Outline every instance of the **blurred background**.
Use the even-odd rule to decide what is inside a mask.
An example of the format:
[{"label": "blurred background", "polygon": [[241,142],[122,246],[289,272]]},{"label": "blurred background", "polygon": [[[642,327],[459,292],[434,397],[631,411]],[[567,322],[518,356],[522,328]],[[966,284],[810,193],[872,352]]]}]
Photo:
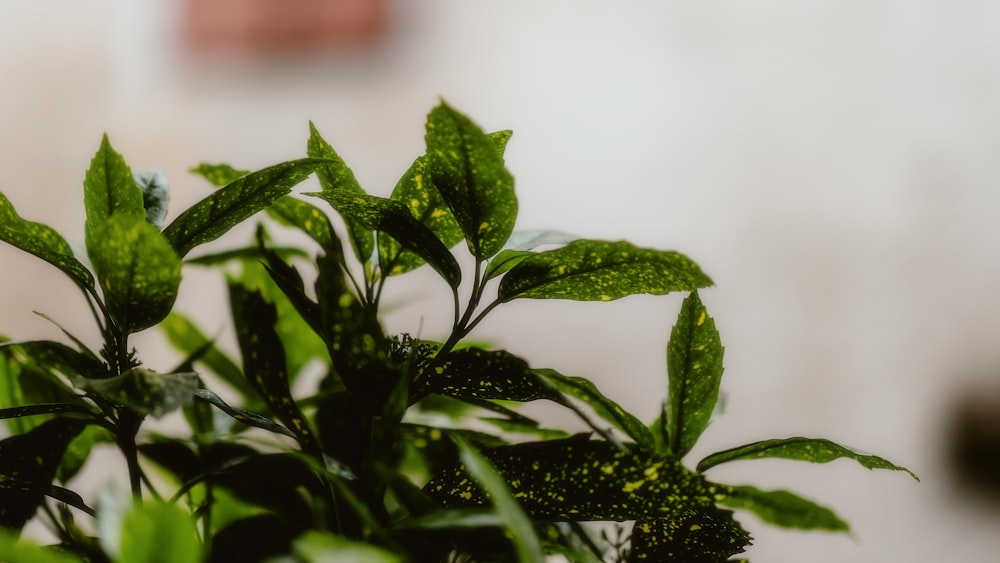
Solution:
[{"label": "blurred background", "polygon": [[[813,465],[784,461],[741,462],[711,470],[714,480],[793,490],[832,507],[854,527],[852,536],[776,531],[743,514],[740,518],[757,539],[749,558],[758,562],[986,561],[1000,551],[1000,504],[996,500],[1000,418],[1000,253],[1000,158],[1000,5],[985,0],[681,2],[313,0],[39,0],[0,3],[0,188],[26,218],[57,226],[82,249],[82,178],[104,131],[134,169],[161,168],[171,182],[173,210],[205,197],[209,187],[186,170],[203,160],[252,169],[303,155],[311,118],[371,193],[386,195],[422,148],[424,116],[442,97],[489,130],[514,129],[506,160],[516,179],[521,210],[518,229],[548,228],[684,252],[701,264],[717,286],[701,292],[726,344],[726,413],[709,428],[692,458],[757,439],[798,435],[827,437],[886,457],[919,473],[922,484],[890,472],[871,473],[850,461]],[[665,392],[665,341],[682,297],[634,297],[607,304],[527,302],[500,309],[473,334],[528,357],[534,365],[589,378],[643,419],[653,419]],[[82,297],[50,267],[9,247],[0,247],[0,332],[21,338],[59,338],[58,330],[30,312],[42,310],[79,335],[93,329]],[[389,328],[438,338],[447,320],[447,295],[399,283]],[[214,331],[226,327],[219,277],[187,269],[178,306]],[[157,365],[158,336],[143,333],[147,365],[166,370],[169,354]],[[235,247],[250,236],[236,232],[222,242]]]}]

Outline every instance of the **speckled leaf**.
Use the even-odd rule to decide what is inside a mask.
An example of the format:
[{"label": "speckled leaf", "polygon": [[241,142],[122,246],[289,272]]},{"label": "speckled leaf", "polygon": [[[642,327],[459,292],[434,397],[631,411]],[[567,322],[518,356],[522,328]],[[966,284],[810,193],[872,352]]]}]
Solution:
[{"label": "speckled leaf", "polygon": [[839,517],[830,509],[785,490],[764,491],[752,486],[732,486],[732,495],[721,502],[726,506],[750,511],[763,521],[770,524],[787,528],[810,530],[820,530],[840,532],[849,532],[849,525]]},{"label": "speckled leaf", "polygon": [[94,278],[88,269],[75,257],[71,248],[64,238],[55,230],[44,224],[28,221],[20,217],[7,197],[0,193],[0,240],[36,256],[57,267],[70,277],[76,284],[85,290],[94,289]]},{"label": "speckled leaf", "polygon": [[484,275],[485,280],[493,279],[505,273],[528,257],[536,253],[534,249],[546,245],[564,245],[579,238],[560,231],[548,230],[528,231],[514,232],[502,250],[490,260]]},{"label": "speckled leaf", "polygon": [[[575,437],[570,439],[523,443],[484,451],[484,455],[503,477],[527,513],[534,518],[566,521],[621,520],[668,517],[678,510],[704,508],[726,498],[727,488],[707,482],[672,458],[638,451],[622,451],[609,442],[588,440]],[[435,476],[423,489],[446,507],[484,505],[486,498],[470,481],[463,467],[452,467]]]},{"label": "speckled leaf", "polygon": [[487,258],[497,253],[511,235],[516,219],[518,207],[513,177],[505,167],[500,147],[505,145],[502,135],[494,140],[468,118],[443,102],[428,114],[425,139],[427,148],[426,158],[433,182],[447,203],[464,233],[471,252],[476,257]]},{"label": "speckled leaf", "polygon": [[91,250],[91,255],[97,276],[103,292],[109,313],[121,329],[131,333],[147,328],[159,322],[170,312],[176,298],[181,277],[181,262],[168,242],[154,226],[145,221],[144,216],[137,216],[116,214],[107,220],[95,234],[101,239],[101,244]]},{"label": "speckled leaf", "polygon": [[591,240],[579,240],[557,249],[538,253],[521,261],[504,276],[499,285],[499,297],[503,302],[518,298],[554,298],[587,301],[607,301],[635,294],[649,294],[660,295],[676,291],[688,291],[711,285],[711,281],[695,263],[680,253],[640,248],[624,241],[614,242]]},{"label": "speckled leaf", "polygon": [[734,554],[743,552],[751,542],[750,536],[732,516],[732,512],[711,506],[697,509],[682,510],[668,518],[638,520],[633,527],[628,562],[660,562],[673,561],[689,563],[725,563]]},{"label": "speckled leaf", "polygon": [[142,190],[138,186],[130,169],[122,156],[113,149],[106,134],[104,135],[100,146],[85,174],[84,185],[84,201],[86,214],[85,231],[85,240],[88,253],[93,261],[97,252],[106,242],[104,228],[113,215],[145,219]]},{"label": "speckled leaf", "polygon": [[326,161],[315,159],[302,159],[278,164],[238,178],[187,209],[164,229],[163,233],[181,258],[186,256],[189,251],[198,245],[217,239],[239,223],[271,205],[278,199],[288,194],[294,186],[301,182]]},{"label": "speckled leaf", "polygon": [[442,241],[426,226],[418,221],[404,204],[399,201],[362,194],[354,194],[343,191],[324,191],[315,195],[328,201],[340,214],[372,230],[376,230],[393,238],[405,248],[420,256],[439,273],[446,282],[453,287],[457,287],[461,280],[461,270],[456,260]]},{"label": "speckled leaf", "polygon": [[881,457],[859,452],[826,439],[794,437],[791,438],[764,440],[711,454],[698,463],[697,470],[703,472],[722,463],[739,460],[766,458],[780,458],[805,461],[816,463],[826,463],[839,458],[853,459],[868,469],[883,469],[906,472],[914,479],[919,481],[917,475],[904,467],[896,465]]},{"label": "speckled leaf", "polygon": [[434,368],[432,372],[427,375],[429,391],[457,398],[489,399],[519,401],[528,401],[557,398],[556,394],[547,386],[541,383],[524,360],[506,351],[492,351],[471,347],[451,351],[442,363]]},{"label": "speckled leaf", "polygon": [[616,427],[638,444],[640,448],[651,451],[655,448],[652,435],[644,424],[614,401],[599,391],[593,383],[585,378],[565,376],[551,369],[535,369],[535,373],[559,392],[584,402],[600,417]]},{"label": "speckled leaf", "polygon": [[[44,492],[51,484],[66,448],[72,439],[81,432],[85,425],[83,420],[65,418],[54,418],[24,434],[13,436],[0,441],[0,484],[6,477],[19,481],[19,487],[0,488],[0,526],[19,531],[33,516],[44,497]],[[38,486],[27,491],[23,485]]]},{"label": "speckled leaf", "polygon": [[300,229],[318,243],[324,252],[331,253],[338,255],[342,253],[341,243],[327,215],[319,208],[305,201],[286,195],[267,210],[268,214],[280,223]]},{"label": "speckled leaf", "polygon": [[487,134],[487,136],[493,143],[502,160],[503,158],[506,147],[513,134],[513,130],[500,130]]},{"label": "speckled leaf", "polygon": [[[310,135],[307,145],[307,152],[310,157],[326,159],[324,165],[317,169],[317,176],[324,192],[339,192],[352,195],[365,195],[366,193],[357,180],[352,171],[332,147],[320,134],[314,124],[310,122]],[[375,240],[372,228],[349,216],[344,218],[352,246],[359,262],[367,263],[373,254],[375,246]]]},{"label": "speckled leaf", "polygon": [[235,169],[230,165],[222,163],[215,164],[209,163],[202,163],[190,169],[191,172],[202,177],[214,186],[219,187],[224,186],[249,173],[249,170]]},{"label": "speckled leaf", "polygon": [[94,393],[114,403],[126,405],[142,415],[150,414],[158,418],[179,408],[190,401],[199,385],[198,375],[193,372],[169,373],[159,373],[140,367],[131,369],[120,375],[103,379],[79,379],[75,382],[83,389]]},{"label": "speckled leaf", "polygon": [[713,319],[707,312],[696,290],[684,300],[667,346],[667,365],[669,376],[668,388],[667,429],[671,451],[678,457],[683,457],[693,446],[709,423],[719,395],[719,388],[723,372],[723,347]]},{"label": "speckled leaf", "polygon": [[259,292],[248,290],[238,283],[229,283],[229,289],[231,310],[243,361],[243,370],[248,381],[261,396],[277,418],[294,433],[306,452],[319,452],[319,447],[312,429],[290,393],[284,348],[275,328],[277,313],[274,305],[265,301]]},{"label": "speckled leaf", "polygon": [[544,563],[545,557],[540,541],[535,531],[534,525],[513,495],[508,485],[487,459],[461,440],[457,440],[460,459],[469,475],[490,500],[508,533],[509,537],[514,544],[519,563]]},{"label": "speckled leaf", "polygon": [[[404,204],[415,218],[433,232],[446,248],[451,248],[464,238],[464,234],[438,190],[433,186],[431,176],[427,170],[426,157],[421,156],[416,159],[397,184],[389,198]],[[394,238],[380,233],[378,237],[379,255],[383,270],[388,275],[396,275],[410,271],[425,263],[423,257],[405,248]]]}]

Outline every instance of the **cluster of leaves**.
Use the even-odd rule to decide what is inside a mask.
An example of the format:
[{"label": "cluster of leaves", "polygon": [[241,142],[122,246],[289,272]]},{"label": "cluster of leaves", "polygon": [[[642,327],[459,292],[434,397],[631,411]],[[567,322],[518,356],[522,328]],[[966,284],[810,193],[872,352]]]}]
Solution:
[{"label": "cluster of leaves", "polygon": [[[690,468],[683,463],[715,411],[723,369],[723,345],[698,292],[712,280],[681,253],[640,248],[623,241],[573,240],[551,233],[514,233],[517,209],[513,178],[503,162],[510,131],[487,133],[443,101],[427,116],[425,153],[405,172],[389,197],[370,196],[313,125],[305,158],[249,172],[222,165],[201,165],[193,170],[219,188],[163,227],[166,189],[159,175],[135,175],[105,137],[84,179],[86,266],[54,228],[20,218],[7,198],[0,194],[0,239],[55,265],[79,287],[90,305],[104,346],[96,352],[64,330],[69,341],[5,341],[0,349],[0,414],[12,431],[0,444],[0,557],[6,561],[322,561],[353,557],[370,561],[541,561],[552,553],[575,561],[727,561],[751,542],[730,509],[748,510],[765,521],[785,527],[845,531],[848,525],[828,509],[789,492],[711,482],[704,472],[727,461],[775,457],[822,463],[851,458],[867,468],[906,469],[822,439],[792,438],[761,441],[709,455]],[[467,343],[464,339],[493,308],[516,299],[614,300],[635,294],[665,294],[687,292],[666,348],[669,381],[661,416],[644,424],[584,379],[533,366],[512,353]],[[379,317],[380,297],[388,280],[427,264],[455,296],[453,330],[440,342],[384,333]],[[224,267],[239,358],[234,358],[173,307],[184,267]],[[117,496],[108,488],[94,504],[67,488],[96,443],[116,444],[130,476],[131,492]],[[309,237],[308,248],[276,246],[262,222],[248,247],[190,258],[189,253],[264,210],[272,227],[295,228]],[[129,336],[156,325],[184,355],[178,366],[161,373],[142,366]],[[544,427],[511,405],[541,399],[571,410],[593,431],[575,435]],[[57,547],[42,548],[17,540],[24,525],[36,516],[53,530]],[[143,421],[175,411],[183,413],[183,432],[168,436],[144,430]],[[596,536],[580,523],[590,521],[634,522],[629,537]],[[314,173],[322,190],[298,198],[291,190]],[[301,385],[304,373],[319,374],[317,385]],[[463,268],[457,255],[467,251],[474,266]],[[322,201],[341,217],[333,222]]]}]

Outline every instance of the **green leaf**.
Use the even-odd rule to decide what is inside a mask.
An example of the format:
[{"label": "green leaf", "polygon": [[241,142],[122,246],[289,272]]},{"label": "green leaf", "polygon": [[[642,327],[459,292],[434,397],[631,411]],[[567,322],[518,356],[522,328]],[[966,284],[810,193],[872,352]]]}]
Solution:
[{"label": "green leaf", "polygon": [[419,517],[409,518],[400,522],[394,529],[398,530],[446,530],[502,527],[505,522],[493,511],[475,508],[455,508],[438,510]]},{"label": "green leaf", "polygon": [[456,398],[490,399],[526,402],[541,399],[557,399],[556,393],[540,382],[524,360],[506,351],[493,351],[470,347],[449,352],[443,362],[433,368],[431,373],[426,374],[428,391]]},{"label": "green leaf", "polygon": [[491,259],[484,275],[485,280],[493,279],[507,272],[526,258],[535,254],[534,248],[545,245],[564,245],[578,239],[578,237],[557,231],[548,230],[544,231],[514,232],[503,249]]},{"label": "green leaf", "polygon": [[680,253],[640,248],[624,241],[614,242],[587,240],[579,240],[557,249],[538,253],[521,261],[504,276],[499,285],[499,297],[503,302],[518,298],[554,298],[587,301],[607,301],[642,293],[660,295],[676,291],[689,291],[712,285],[711,281],[695,263]]},{"label": "green leaf", "polygon": [[158,326],[173,346],[179,351],[188,353],[197,352],[196,357],[191,359],[196,361],[216,375],[246,398],[252,394],[252,390],[246,381],[239,366],[227,355],[220,350],[190,319],[179,313],[172,312]]},{"label": "green leaf", "polygon": [[429,113],[426,125],[426,158],[434,186],[438,189],[464,232],[471,253],[478,258],[487,258],[496,254],[503,246],[512,233],[518,210],[513,177],[506,168],[499,148],[507,143],[501,138],[491,138],[468,118],[443,102]]},{"label": "green leaf", "polygon": [[488,460],[460,439],[456,439],[460,458],[469,475],[490,499],[510,536],[514,544],[519,563],[544,563],[545,558],[540,541],[530,520],[504,480]]},{"label": "green leaf", "polygon": [[488,138],[492,141],[500,157],[503,158],[506,147],[513,134],[513,130],[502,130],[487,134]]},{"label": "green leaf", "polygon": [[206,163],[202,163],[190,169],[191,172],[200,176],[207,180],[214,186],[221,187],[234,181],[243,176],[249,174],[249,170],[236,169],[227,164],[222,163],[216,164]]},{"label": "green leaf", "polygon": [[175,504],[170,504],[158,501],[148,501],[136,504],[125,516],[122,525],[120,562],[137,563],[188,563],[201,560],[201,546],[194,518]]},{"label": "green leaf", "polygon": [[23,434],[10,437],[0,441],[0,484],[6,479],[14,479],[18,486],[0,487],[0,526],[13,530],[19,530],[31,519],[44,498],[45,492],[51,484],[66,448],[72,439],[81,432],[86,423],[82,420],[66,418],[54,418]]},{"label": "green leaf", "polygon": [[322,251],[339,256],[342,252],[341,244],[327,215],[319,208],[305,201],[290,196],[286,196],[276,201],[267,211],[269,215],[280,223],[300,229],[318,243]]},{"label": "green leaf", "polygon": [[191,400],[195,391],[199,386],[199,378],[195,372],[169,373],[158,373],[141,367],[133,368],[118,376],[101,379],[78,379],[75,383],[84,390],[90,391],[114,403],[125,405],[143,415],[150,414],[158,418],[183,406]]},{"label": "green leaf", "polygon": [[0,529],[0,560],[9,563],[83,563],[85,560],[68,552],[54,549],[48,546],[39,546],[28,541],[23,541],[19,539],[17,534],[8,530]]},{"label": "green leaf", "polygon": [[[325,163],[317,169],[317,175],[323,192],[339,192],[345,194],[359,196],[367,195],[365,191],[358,182],[352,171],[332,147],[320,134],[314,124],[310,121],[310,137],[307,144],[307,152],[310,157],[324,159]],[[348,216],[345,221],[349,236],[358,261],[363,264],[368,262],[373,254],[375,246],[375,240],[370,226],[364,224],[355,218]]]},{"label": "green leaf", "polygon": [[187,209],[162,231],[179,256],[183,258],[196,246],[217,239],[236,225],[272,204],[280,198],[288,194],[294,186],[301,182],[325,161],[314,159],[301,159],[275,165],[238,178]]},{"label": "green leaf", "polygon": [[[634,450],[623,450],[606,441],[593,441],[575,437],[570,439],[522,443],[484,451],[484,455],[503,477],[517,500],[532,518],[559,521],[626,520],[667,517],[679,510],[704,508],[724,499],[729,490],[723,486],[707,483],[702,477],[688,470],[675,458]],[[463,467],[453,467],[441,471],[423,489],[445,507],[474,506],[485,504],[485,497],[469,480]]]},{"label": "green leaf", "polygon": [[820,530],[840,532],[849,532],[849,525],[829,509],[786,490],[764,491],[752,486],[733,486],[732,495],[723,501],[726,506],[750,511],[766,523],[787,528],[810,530]]},{"label": "green leaf", "polygon": [[730,556],[744,551],[751,539],[748,533],[733,519],[731,511],[723,510],[711,506],[698,509],[682,510],[668,518],[638,520],[633,527],[628,563],[643,561],[655,562],[668,561],[682,561],[686,563],[722,563],[728,561]]},{"label": "green leaf", "polygon": [[622,407],[599,391],[593,383],[585,378],[565,376],[552,369],[537,369],[533,372],[559,392],[584,402],[600,417],[620,430],[638,444],[641,449],[652,451],[654,447],[653,437],[645,425]]},{"label": "green leaf", "polygon": [[868,469],[883,469],[906,472],[914,479],[919,481],[917,475],[904,467],[896,465],[881,457],[859,452],[826,439],[792,437],[792,438],[764,440],[725,450],[709,455],[699,462],[696,470],[703,472],[719,464],[738,460],[769,458],[780,458],[805,461],[815,463],[826,463],[839,458],[853,459]]},{"label": "green leaf", "polygon": [[670,441],[670,450],[678,457],[682,457],[688,453],[709,423],[717,402],[723,370],[723,347],[713,318],[709,316],[696,290],[684,300],[667,346],[667,365],[669,376],[668,388],[667,431]]},{"label": "green leaf", "polygon": [[292,552],[305,563],[323,563],[333,561],[340,561],[346,563],[402,563],[406,560],[401,556],[371,544],[353,540],[326,532],[310,530],[294,540],[292,546]]},{"label": "green leaf", "polygon": [[105,236],[105,226],[115,214],[145,220],[142,191],[138,186],[130,169],[122,156],[113,149],[105,134],[98,151],[92,160],[84,178],[84,201],[86,213],[85,232],[86,247],[91,258],[95,262],[95,254],[107,242]]},{"label": "green leaf", "polygon": [[[440,193],[433,185],[431,176],[427,169],[427,158],[422,156],[417,158],[399,181],[391,194],[390,199],[401,202],[419,222],[426,226],[442,243],[447,248],[451,248],[464,238],[464,234]],[[393,237],[380,234],[378,238],[379,255],[383,272],[387,275],[395,275],[411,271],[427,262],[421,255],[408,250]]]},{"label": "green leaf", "polygon": [[176,298],[181,277],[181,261],[163,235],[142,216],[115,214],[106,220],[93,234],[101,241],[97,246],[91,249],[91,257],[111,316],[122,330],[132,333],[152,326],[165,318],[170,311]]},{"label": "green leaf", "polygon": [[86,291],[94,289],[94,280],[92,274],[74,255],[70,246],[58,232],[46,225],[25,220],[20,217],[7,197],[0,192],[0,240],[38,257],[55,266],[65,273],[80,287]]},{"label": "green leaf", "polygon": [[243,368],[246,378],[280,421],[292,431],[306,452],[315,453],[320,451],[315,434],[291,394],[287,371],[287,364],[283,345],[275,329],[277,311],[274,305],[266,301],[258,291],[251,291],[236,283],[230,283],[229,287],[231,311],[243,360]]},{"label": "green leaf", "polygon": [[309,193],[305,195],[315,195],[327,201],[341,214],[352,221],[369,229],[378,231],[392,237],[404,247],[420,256],[438,272],[446,282],[453,287],[457,287],[461,280],[461,270],[456,260],[442,241],[427,227],[418,221],[404,204],[395,200],[362,194],[354,194],[344,191],[325,191],[320,193]]}]

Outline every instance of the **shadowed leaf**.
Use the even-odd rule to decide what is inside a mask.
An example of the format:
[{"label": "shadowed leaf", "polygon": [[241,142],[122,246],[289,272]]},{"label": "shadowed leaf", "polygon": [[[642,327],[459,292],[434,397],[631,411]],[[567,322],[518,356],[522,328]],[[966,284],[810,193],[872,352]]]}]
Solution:
[{"label": "shadowed leaf", "polygon": [[637,520],[633,528],[628,563],[641,562],[660,562],[675,561],[689,563],[722,563],[728,561],[730,556],[745,551],[745,547],[750,544],[751,537],[732,517],[732,512],[712,507],[689,510],[681,510],[668,518]]}]

